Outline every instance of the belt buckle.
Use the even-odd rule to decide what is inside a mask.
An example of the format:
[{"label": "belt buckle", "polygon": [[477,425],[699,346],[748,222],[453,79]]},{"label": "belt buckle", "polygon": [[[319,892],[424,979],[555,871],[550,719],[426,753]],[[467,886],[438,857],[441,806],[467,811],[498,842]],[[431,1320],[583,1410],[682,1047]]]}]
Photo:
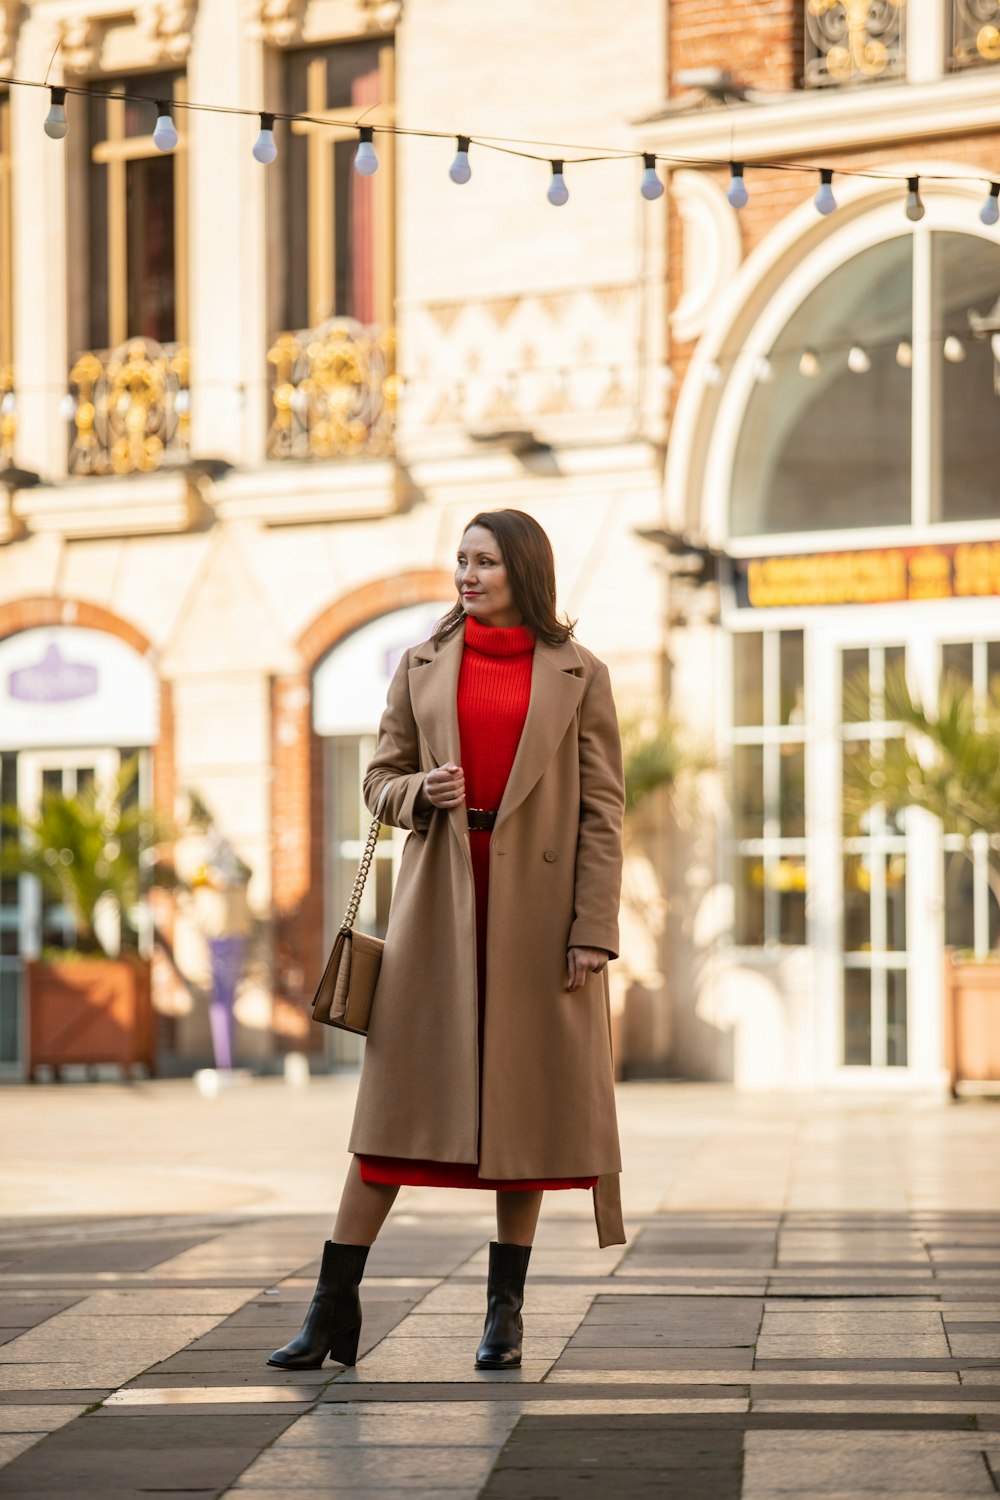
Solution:
[{"label": "belt buckle", "polygon": [[474,808],[467,808],[467,814],[468,828],[472,831],[492,831],[495,824],[497,813],[493,810]]}]

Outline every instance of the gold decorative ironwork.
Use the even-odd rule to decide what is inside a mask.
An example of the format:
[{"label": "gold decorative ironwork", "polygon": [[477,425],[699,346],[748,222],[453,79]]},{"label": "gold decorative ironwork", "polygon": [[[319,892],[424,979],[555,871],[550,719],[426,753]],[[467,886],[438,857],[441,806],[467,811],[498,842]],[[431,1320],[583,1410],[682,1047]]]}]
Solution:
[{"label": "gold decorative ironwork", "polygon": [[6,465],[13,463],[17,426],[17,410],[13,366],[7,365],[0,368],[0,460]]},{"label": "gold decorative ironwork", "polygon": [[811,87],[840,86],[902,77],[905,72],[905,32],[906,0],[805,0],[806,33],[805,84]]},{"label": "gold decorative ironwork", "polygon": [[267,454],[274,459],[321,459],[337,457],[384,456],[392,451],[399,383],[395,372],[395,330],[390,327],[368,327],[348,318],[334,318],[313,330],[281,333],[268,352],[268,362],[272,369],[272,418],[267,441]]},{"label": "gold decorative ironwork", "polygon": [[73,425],[70,442],[69,471],[76,475],[118,475],[153,472],[172,460],[186,459],[190,445],[190,350],[179,345],[162,346],[149,339],[134,337],[113,351],[83,353],[77,358],[70,373],[66,412]]},{"label": "gold decorative ironwork", "polygon": [[952,66],[958,69],[1000,62],[1000,0],[952,0]]}]

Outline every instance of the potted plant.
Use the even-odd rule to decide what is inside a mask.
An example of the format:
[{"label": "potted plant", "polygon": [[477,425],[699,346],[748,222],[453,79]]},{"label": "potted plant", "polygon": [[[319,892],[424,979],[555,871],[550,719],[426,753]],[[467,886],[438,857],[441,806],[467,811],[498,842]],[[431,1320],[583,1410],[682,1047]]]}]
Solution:
[{"label": "potted plant", "polygon": [[663,1003],[656,998],[666,982],[661,969],[661,949],[667,922],[667,901],[661,875],[664,864],[662,808],[656,806],[683,776],[709,768],[711,758],[689,748],[675,720],[663,711],[635,712],[621,716],[621,730],[625,792],[624,863],[620,914],[621,956],[609,969],[614,1050],[618,1076],[634,1076],[638,1070],[653,1074],[669,1053],[669,1022]]},{"label": "potted plant", "polygon": [[38,958],[26,963],[29,1026],[28,1065],[32,1077],[39,1068],[113,1063],[127,1069],[139,1064],[153,1070],[153,1022],[149,961],[140,957],[132,920],[144,890],[153,884],[174,884],[171,872],[155,862],[153,815],[139,806],[136,794],[137,761],[124,762],[113,785],[101,788],[93,782],[72,797],[59,792],[46,792],[36,813],[28,814],[13,806],[0,806],[0,877],[30,876],[38,881],[43,901],[63,909],[73,936],[70,947],[44,948]]},{"label": "potted plant", "polygon": [[[886,739],[881,749],[858,759],[844,779],[848,811],[859,817],[873,805],[882,804],[891,812],[918,806],[938,818],[945,833],[962,837],[964,857],[973,858],[973,835],[985,836],[988,860],[987,871],[991,900],[1000,903],[1000,685],[994,683],[985,695],[977,693],[966,679],[950,673],[943,676],[935,705],[928,707],[912,696],[902,670],[887,675],[884,703],[885,720],[899,725],[904,733]],[[945,994],[946,1058],[954,1093],[960,1083],[1000,1084],[1000,951],[995,949],[987,955],[945,950]],[[848,683],[846,695],[849,700],[855,688]]]}]

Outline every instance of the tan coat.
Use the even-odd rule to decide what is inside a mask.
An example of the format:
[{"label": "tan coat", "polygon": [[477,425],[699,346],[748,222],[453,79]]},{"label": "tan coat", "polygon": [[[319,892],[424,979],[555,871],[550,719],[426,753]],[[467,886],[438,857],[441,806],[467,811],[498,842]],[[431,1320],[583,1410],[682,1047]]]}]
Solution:
[{"label": "tan coat", "polygon": [[623,786],[620,741],[607,667],[574,641],[558,646],[536,643],[527,718],[491,840],[485,1035],[480,1090],[474,885],[464,807],[417,815],[415,801],[426,771],[448,762],[461,763],[456,697],[464,640],[461,630],[436,652],[428,642],[407,651],[394,677],[364,787],[370,809],[387,786],[383,820],[411,832],[402,854],[369,1031],[350,1149],[365,1154],[480,1165],[480,1175],[497,1180],[599,1176],[595,1207],[600,1244],[624,1243],[619,1190],[620,1159],[613,1088],[607,974],[590,975],[581,991],[566,991],[568,946],[602,947],[617,956]]}]

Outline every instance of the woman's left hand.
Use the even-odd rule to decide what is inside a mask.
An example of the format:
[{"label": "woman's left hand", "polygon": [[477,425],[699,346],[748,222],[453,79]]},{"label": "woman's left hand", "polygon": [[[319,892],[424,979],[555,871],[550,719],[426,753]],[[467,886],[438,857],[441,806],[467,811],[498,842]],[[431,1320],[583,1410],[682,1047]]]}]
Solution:
[{"label": "woman's left hand", "polygon": [[608,953],[602,949],[575,946],[568,949],[568,978],[567,991],[575,991],[583,988],[589,974],[601,972],[606,966],[608,961]]}]

